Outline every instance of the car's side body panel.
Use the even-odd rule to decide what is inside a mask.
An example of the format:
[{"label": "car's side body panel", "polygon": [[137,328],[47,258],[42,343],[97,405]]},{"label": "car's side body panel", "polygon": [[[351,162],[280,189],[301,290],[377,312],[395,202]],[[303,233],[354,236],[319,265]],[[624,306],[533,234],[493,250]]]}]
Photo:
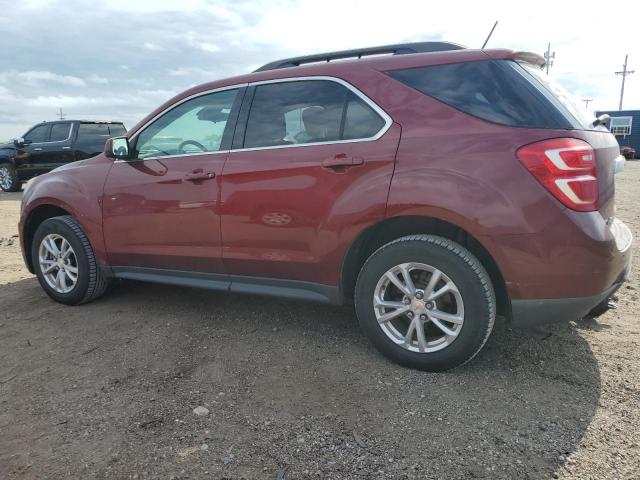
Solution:
[{"label": "car's side body panel", "polygon": [[[400,137],[400,127],[394,124],[380,139],[372,141],[313,145],[231,152],[225,165],[222,180],[221,214],[223,237],[223,255],[226,272],[235,275],[248,275],[315,282],[330,285],[337,285],[342,262],[347,249],[355,237],[368,226],[384,219],[387,196],[393,172],[395,155]],[[330,168],[323,166],[322,162],[339,156],[359,158],[362,164],[344,168]]]},{"label": "car's side body panel", "polygon": [[89,238],[99,263],[104,266],[108,265],[102,226],[102,195],[103,187],[109,171],[113,165],[113,161],[103,155],[99,155],[90,159],[71,163],[57,169],[54,174],[47,174],[39,177],[28,186],[23,195],[21,217],[19,228],[22,241],[23,255],[27,256],[31,254],[25,251],[25,226],[31,215],[38,207],[50,205],[63,209],[76,218]]}]

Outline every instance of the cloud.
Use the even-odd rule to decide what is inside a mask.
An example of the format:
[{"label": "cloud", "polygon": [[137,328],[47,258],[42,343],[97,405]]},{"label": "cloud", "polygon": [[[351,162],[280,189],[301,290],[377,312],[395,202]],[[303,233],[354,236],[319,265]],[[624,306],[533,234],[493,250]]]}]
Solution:
[{"label": "cloud", "polygon": [[0,72],[0,82],[4,83],[9,82],[20,82],[26,85],[36,87],[48,83],[54,83],[74,87],[82,87],[86,84],[84,80],[74,76],[59,74],[47,71],[26,71],[18,72],[14,70],[6,72]]},{"label": "cloud", "polygon": [[[32,0],[21,2],[2,1],[2,47],[0,51],[0,108],[3,113],[0,129],[0,138],[21,135],[29,123],[56,118],[57,109],[63,108],[68,117],[120,119],[130,126],[171,96],[195,84],[244,73],[277,58],[380,44],[443,39],[479,48],[495,20],[500,20],[488,47],[506,47],[543,53],[550,41],[557,57],[551,75],[580,98],[593,98],[591,108],[617,108],[621,78],[613,73],[621,68],[625,53],[631,53],[630,66],[639,72],[627,78],[624,106],[640,108],[640,36],[627,29],[617,29],[614,35],[605,34],[604,25],[619,25],[619,11],[634,11],[634,2],[621,0],[614,9],[585,9],[583,3],[540,0],[534,9],[495,0],[455,4],[407,0],[388,8],[388,2],[369,0],[322,0],[180,0]],[[28,18],[29,28],[24,29],[24,19]],[[15,117],[15,124],[3,121]]]}]

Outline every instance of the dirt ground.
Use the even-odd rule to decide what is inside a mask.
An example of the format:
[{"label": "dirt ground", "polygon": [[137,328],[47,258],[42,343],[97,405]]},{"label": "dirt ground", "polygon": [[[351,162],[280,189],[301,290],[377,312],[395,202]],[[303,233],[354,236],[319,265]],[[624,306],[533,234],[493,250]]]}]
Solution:
[{"label": "dirt ground", "polygon": [[[352,309],[131,282],[123,283],[101,300],[81,307],[65,307],[50,300],[22,265],[17,236],[20,194],[0,194],[0,479],[46,478],[279,479],[407,478],[448,479],[640,479],[640,280],[637,267],[620,294],[619,308],[593,320],[549,327],[533,332],[512,330],[500,321],[484,350],[471,364],[441,375],[403,369],[381,357],[360,333]],[[637,259],[640,240],[640,161],[630,162],[617,179],[618,215],[634,230]],[[209,414],[198,416],[192,411],[201,405]]]}]

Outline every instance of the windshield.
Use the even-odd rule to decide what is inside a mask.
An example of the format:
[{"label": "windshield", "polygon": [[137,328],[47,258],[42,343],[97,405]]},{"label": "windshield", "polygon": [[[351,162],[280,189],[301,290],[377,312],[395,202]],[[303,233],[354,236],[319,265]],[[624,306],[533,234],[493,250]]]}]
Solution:
[{"label": "windshield", "polygon": [[548,75],[543,74],[539,68],[521,62],[519,65],[553,95],[572,116],[586,129],[594,129],[593,124],[595,116],[585,108],[581,106],[578,99]]}]

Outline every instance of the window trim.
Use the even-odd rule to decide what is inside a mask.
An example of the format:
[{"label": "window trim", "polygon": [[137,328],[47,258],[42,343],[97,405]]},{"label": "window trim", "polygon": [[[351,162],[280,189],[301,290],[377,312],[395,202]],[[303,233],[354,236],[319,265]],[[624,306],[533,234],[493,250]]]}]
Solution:
[{"label": "window trim", "polygon": [[[375,141],[379,139],[386,133],[393,123],[393,119],[379,106],[357,88],[345,80],[336,77],[328,76],[305,76],[303,77],[290,77],[251,82],[250,81],[249,86],[258,86],[267,84],[284,83],[289,83],[297,81],[330,81],[341,85],[346,88],[367,104],[371,108],[384,120],[384,124],[378,132],[374,136],[353,139],[337,140],[322,142],[314,142],[285,145],[279,145],[231,149],[231,152],[244,152],[275,149],[316,146],[325,145],[340,144]],[[247,116],[243,121],[246,135],[246,126],[251,112],[249,108]]]},{"label": "window trim", "polygon": [[[374,136],[363,138],[321,142],[246,148],[233,148],[233,143],[230,149],[207,152],[170,155],[159,157],[147,157],[143,159],[138,158],[117,160],[113,163],[123,163],[137,161],[178,158],[199,155],[212,155],[225,153],[264,150],[271,149],[300,147],[374,141],[382,137],[389,129],[393,123],[393,119],[377,104],[353,85],[342,79],[330,76],[306,76],[302,77],[290,77],[266,80],[237,84],[211,89],[196,93],[170,105],[153,117],[127,139],[131,143],[156,120],[171,110],[188,101],[198,97],[227,90],[247,88],[265,84],[280,83],[287,83],[295,81],[304,81],[323,80],[335,82],[343,86],[352,92],[384,119],[384,125]],[[241,120],[238,115],[234,129],[238,129],[242,122],[245,129],[248,117]],[[239,112],[247,100],[249,96],[245,94]]]},{"label": "window trim", "polygon": [[44,126],[48,128],[47,137],[50,139],[51,129],[54,124],[65,123],[69,123],[69,132],[67,138],[63,140],[54,141],[36,142],[31,142],[28,146],[35,145],[52,144],[68,142],[71,138],[73,129],[74,122],[51,122],[49,123],[39,124],[34,126],[27,132],[23,136],[24,139],[27,135],[40,126]]}]

